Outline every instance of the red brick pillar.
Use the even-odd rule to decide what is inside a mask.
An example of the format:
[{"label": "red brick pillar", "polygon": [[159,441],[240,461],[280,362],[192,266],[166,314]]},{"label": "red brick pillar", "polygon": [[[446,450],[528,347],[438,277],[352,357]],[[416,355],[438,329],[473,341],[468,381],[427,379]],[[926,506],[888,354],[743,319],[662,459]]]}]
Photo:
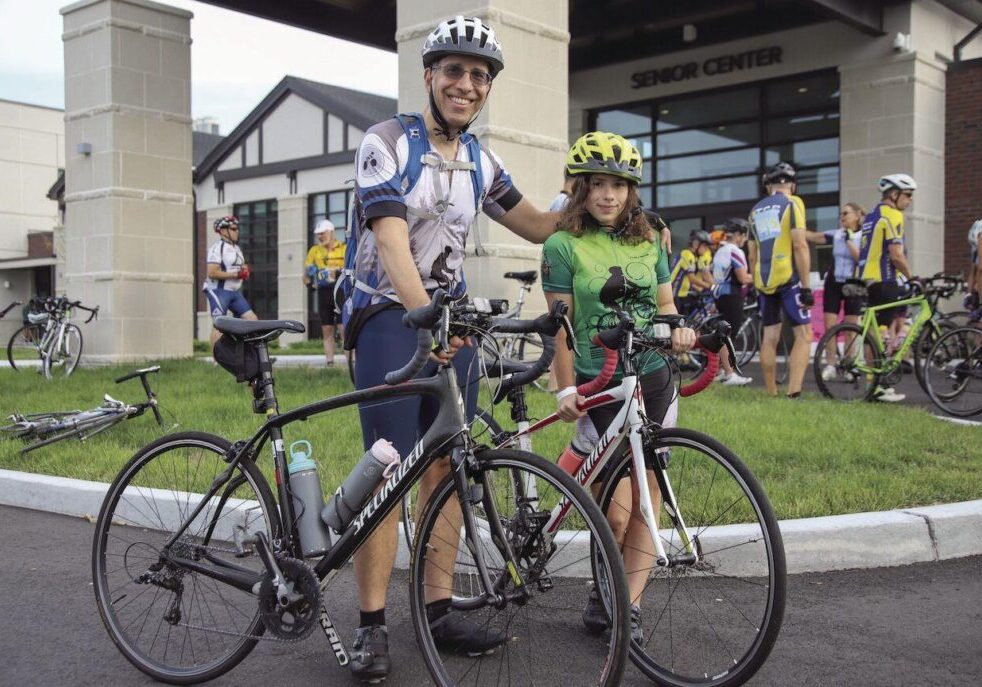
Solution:
[{"label": "red brick pillar", "polygon": [[979,189],[982,184],[982,58],[949,65],[946,87],[945,172],[945,231],[944,264],[946,272],[967,274],[970,262],[970,254],[966,233],[974,220],[982,219],[982,194]]}]

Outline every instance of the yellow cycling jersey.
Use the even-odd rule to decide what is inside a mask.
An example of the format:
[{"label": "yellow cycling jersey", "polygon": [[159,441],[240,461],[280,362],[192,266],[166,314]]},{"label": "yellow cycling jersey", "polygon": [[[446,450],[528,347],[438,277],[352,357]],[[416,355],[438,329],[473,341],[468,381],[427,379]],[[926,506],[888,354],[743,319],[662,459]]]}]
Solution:
[{"label": "yellow cycling jersey", "polygon": [[671,273],[671,281],[674,294],[676,298],[684,298],[699,290],[691,284],[689,276],[699,271],[711,272],[712,266],[712,255],[710,250],[697,257],[691,249],[687,248],[682,250]]},{"label": "yellow cycling jersey", "polygon": [[309,249],[304,265],[305,273],[321,287],[334,281],[333,277],[337,270],[342,269],[344,264],[345,244],[336,243],[334,249],[330,250],[322,245],[316,244]]},{"label": "yellow cycling jersey", "polygon": [[794,263],[791,231],[795,229],[805,229],[805,209],[803,201],[797,196],[775,193],[758,202],[751,211],[749,219],[753,238],[757,244],[757,259],[754,268],[754,283],[757,290],[765,294],[772,294],[782,287],[796,283],[799,277]]},{"label": "yellow cycling jersey", "polygon": [[857,278],[875,282],[897,283],[897,271],[889,255],[889,246],[895,244],[904,245],[903,214],[897,209],[881,203],[866,216],[862,225],[862,234],[859,259],[856,269]]}]

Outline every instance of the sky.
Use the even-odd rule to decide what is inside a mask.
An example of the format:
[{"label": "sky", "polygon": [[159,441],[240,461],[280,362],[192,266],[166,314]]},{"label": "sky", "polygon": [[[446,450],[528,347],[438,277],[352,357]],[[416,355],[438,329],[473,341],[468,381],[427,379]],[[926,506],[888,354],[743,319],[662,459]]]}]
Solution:
[{"label": "sky", "polygon": [[[166,3],[195,13],[191,23],[192,47],[192,114],[194,118],[213,116],[219,120],[221,134],[228,134],[286,74],[392,97],[397,97],[397,58],[395,54],[226,10],[192,0],[162,0]],[[59,9],[70,4],[69,0],[0,0],[0,15],[4,21],[4,35],[0,43],[0,98],[59,108],[64,108],[62,21]]]}]

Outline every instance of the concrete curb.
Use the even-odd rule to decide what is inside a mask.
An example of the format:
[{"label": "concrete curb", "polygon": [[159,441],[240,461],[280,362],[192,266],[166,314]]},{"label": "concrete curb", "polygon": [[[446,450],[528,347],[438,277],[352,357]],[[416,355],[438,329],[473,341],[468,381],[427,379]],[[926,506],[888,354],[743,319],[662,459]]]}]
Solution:
[{"label": "concrete curb", "polygon": [[[789,573],[818,572],[845,569],[896,566],[982,554],[982,499],[957,503],[889,511],[789,520],[780,522]],[[0,504],[49,512],[95,520],[108,486],[104,483],[6,470],[0,470]],[[564,556],[568,561],[584,557],[589,539],[579,533],[570,533]],[[408,568],[409,554],[400,531],[396,566]],[[723,541],[741,526],[725,526],[703,535]],[[589,576],[589,564],[570,567],[568,574]],[[744,574],[741,561],[733,561],[735,574]]]}]

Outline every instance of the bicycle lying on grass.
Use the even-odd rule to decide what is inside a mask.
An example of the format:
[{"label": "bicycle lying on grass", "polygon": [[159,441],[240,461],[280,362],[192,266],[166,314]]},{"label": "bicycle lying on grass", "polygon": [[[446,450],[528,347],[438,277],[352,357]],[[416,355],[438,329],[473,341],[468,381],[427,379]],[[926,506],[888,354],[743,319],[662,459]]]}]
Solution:
[{"label": "bicycle lying on grass", "polygon": [[[765,661],[781,629],[786,596],[786,569],[783,542],[777,521],[764,491],[747,466],[725,446],[698,431],[662,427],[646,418],[641,387],[635,372],[634,357],[650,353],[669,356],[672,329],[685,321],[677,315],[652,317],[653,329],[636,333],[633,319],[623,313],[617,327],[599,333],[595,341],[605,349],[606,361],[599,377],[577,388],[586,398],[583,409],[609,404],[621,404],[616,417],[573,475],[582,488],[592,489],[620,544],[631,510],[614,495],[622,481],[628,480],[652,535],[648,550],[624,548],[626,574],[643,590],[631,601],[641,607],[642,640],[631,642],[631,658],[637,667],[657,684],[733,686],[745,683]],[[504,360],[489,365],[488,375],[503,377],[493,402],[508,398],[518,432],[504,432],[485,409],[474,422],[488,427],[488,438],[496,448],[531,448],[531,435],[558,421],[558,413],[529,424],[523,384],[542,372],[531,366]],[[682,388],[680,394],[690,396],[709,386],[718,368],[718,352],[725,344],[735,360],[726,322],[717,322],[713,331],[700,336],[698,347],[707,362],[698,380]],[[457,311],[452,317],[452,330],[460,336],[494,335],[497,325],[477,314]],[[420,520],[411,491],[403,503],[404,535],[412,544]],[[516,475],[511,481],[517,498],[534,494]],[[558,506],[551,512],[547,529],[564,520],[564,514]],[[620,384],[606,390],[619,362],[624,373]],[[633,476],[646,473],[649,479],[637,480]]]},{"label": "bicycle lying on grass", "polygon": [[7,345],[7,359],[12,369],[17,370],[23,369],[21,351],[26,351],[41,360],[41,372],[48,379],[52,379],[57,371],[68,377],[75,369],[81,356],[83,339],[81,329],[70,321],[73,308],[79,308],[90,313],[87,323],[98,317],[99,307],[89,308],[81,305],[80,301],[71,301],[63,296],[32,300],[27,324],[13,334]]},{"label": "bicycle lying on grass", "polygon": [[108,394],[104,394],[103,405],[85,412],[80,410],[27,414],[12,414],[8,419],[12,424],[0,428],[0,434],[35,442],[21,449],[23,454],[64,439],[75,438],[83,441],[110,428],[123,421],[140,416],[150,409],[160,427],[164,426],[156,398],[146,375],[160,371],[159,365],[138,370],[115,380],[117,384],[139,377],[147,397],[146,402],[139,402],[131,405],[114,399]]},{"label": "bicycle lying on grass", "polygon": [[[386,376],[386,385],[350,392],[280,413],[266,343],[284,331],[304,332],[303,324],[290,321],[251,321],[217,317],[215,327],[257,360],[253,410],[267,419],[251,438],[235,442],[195,431],[166,436],[144,447],[125,465],[108,490],[96,524],[92,563],[96,600],[105,628],[126,659],[155,679],[181,684],[214,679],[240,662],[267,631],[274,640],[297,641],[321,627],[340,666],[349,663],[348,653],[327,611],[325,587],[433,463],[449,454],[449,475],[437,486],[420,520],[410,567],[411,620],[426,664],[436,684],[554,684],[559,675],[573,676],[569,684],[614,686],[620,682],[628,655],[629,603],[623,563],[608,525],[597,504],[559,467],[534,454],[509,449],[489,450],[475,444],[468,430],[454,367],[440,365],[432,378],[412,379],[427,363],[434,344],[431,329],[438,328],[439,345],[447,347],[449,306],[439,290],[430,305],[408,312],[403,322],[417,329],[417,349],[409,365]],[[342,407],[422,394],[438,398],[440,411],[430,428],[366,504],[354,506],[340,524],[325,525],[318,497],[299,493],[285,456],[284,431],[290,424]],[[437,637],[427,620],[426,603],[449,598],[454,611],[504,639],[491,654],[469,657]],[[591,588],[569,574],[579,567],[588,573],[593,565],[613,621],[609,640],[591,641],[581,627],[580,614]],[[583,635],[575,656],[549,650],[551,637]],[[273,458],[276,485],[271,485],[257,463],[266,445]],[[561,529],[549,509],[560,506],[570,529]],[[544,357],[552,358],[552,338],[544,338]],[[514,497],[525,486],[534,487],[536,496]],[[532,323],[516,322],[513,331],[532,331]]]}]

